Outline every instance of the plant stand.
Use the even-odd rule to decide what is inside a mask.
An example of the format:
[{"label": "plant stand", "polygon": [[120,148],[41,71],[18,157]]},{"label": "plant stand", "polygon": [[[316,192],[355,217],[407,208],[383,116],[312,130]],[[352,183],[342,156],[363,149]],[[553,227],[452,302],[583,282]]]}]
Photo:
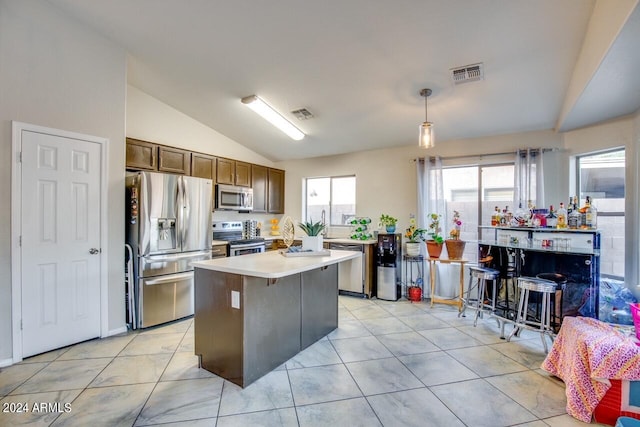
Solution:
[{"label": "plant stand", "polygon": [[[405,278],[404,284],[405,283],[404,295],[410,302],[421,302],[424,298],[424,258],[420,255],[415,256],[403,255]],[[414,278],[414,266],[416,271],[416,275]]]}]

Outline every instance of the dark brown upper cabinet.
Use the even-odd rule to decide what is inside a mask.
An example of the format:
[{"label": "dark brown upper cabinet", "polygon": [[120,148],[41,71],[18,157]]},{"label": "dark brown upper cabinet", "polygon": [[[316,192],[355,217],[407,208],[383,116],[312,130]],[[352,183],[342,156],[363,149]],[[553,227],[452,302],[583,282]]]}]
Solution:
[{"label": "dark brown upper cabinet", "polygon": [[153,171],[157,170],[158,165],[157,150],[157,145],[152,143],[131,138],[126,138],[126,169],[150,170]]},{"label": "dark brown upper cabinet", "polygon": [[216,157],[208,155],[195,152],[191,154],[191,175],[195,177],[205,178],[210,179],[215,183],[216,177]]},{"label": "dark brown upper cabinet", "polygon": [[223,158],[217,158],[217,183],[222,184],[235,185],[249,187],[251,186],[251,164],[249,163]]},{"label": "dark brown upper cabinet", "polygon": [[217,158],[217,162],[216,183],[221,184],[234,185],[235,181],[235,161],[230,159],[221,158]]},{"label": "dark brown upper cabinet", "polygon": [[268,168],[267,193],[267,213],[282,214],[284,213],[285,192],[285,182],[284,177],[285,171],[277,169]]},{"label": "dark brown upper cabinet", "polygon": [[235,167],[236,171],[235,185],[249,187],[251,187],[251,164],[246,162],[236,161]]},{"label": "dark brown upper cabinet", "polygon": [[187,175],[204,178],[211,179],[214,183],[252,187],[254,194],[254,213],[284,214],[284,177],[285,171],[249,163],[181,149],[132,138],[126,138],[126,169],[131,170],[145,170]]},{"label": "dark brown upper cabinet", "polygon": [[267,213],[267,198],[268,196],[267,191],[268,167],[253,164],[251,167],[251,171],[253,194],[253,212],[260,213]]},{"label": "dark brown upper cabinet", "polygon": [[190,175],[191,157],[191,152],[186,150],[163,146],[158,146],[158,156],[159,160],[158,165],[158,171],[177,174]]}]

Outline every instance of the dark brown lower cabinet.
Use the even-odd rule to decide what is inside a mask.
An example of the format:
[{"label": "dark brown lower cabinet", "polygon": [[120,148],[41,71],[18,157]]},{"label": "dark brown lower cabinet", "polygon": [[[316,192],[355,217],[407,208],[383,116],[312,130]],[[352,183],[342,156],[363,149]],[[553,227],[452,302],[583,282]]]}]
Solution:
[{"label": "dark brown lower cabinet", "polygon": [[[195,267],[195,316],[194,321],[195,343],[195,354],[199,356],[201,367],[244,388],[338,327],[337,286],[337,263],[304,272],[275,279],[269,279],[219,272]],[[234,308],[234,300],[238,302]]]}]

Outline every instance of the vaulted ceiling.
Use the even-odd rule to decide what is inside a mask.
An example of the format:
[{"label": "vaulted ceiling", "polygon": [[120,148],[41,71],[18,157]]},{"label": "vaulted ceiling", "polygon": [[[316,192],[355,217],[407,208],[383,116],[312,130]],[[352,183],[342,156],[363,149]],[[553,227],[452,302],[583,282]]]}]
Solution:
[{"label": "vaulted ceiling", "polygon": [[[349,0],[345,1],[261,0],[48,0],[62,10],[125,48],[129,54],[128,83],[273,161],[417,144],[418,126],[425,118],[424,99],[418,94],[421,88],[431,88],[434,94],[428,98],[428,119],[435,124],[438,141],[547,129],[570,130],[634,112],[640,108],[640,20],[638,0],[597,1],[589,0]],[[308,135],[301,141],[293,141],[251,112],[239,100],[252,93],[261,96]],[[484,80],[454,85],[450,69],[482,62]],[[289,111],[306,107],[315,117],[300,122]]]}]

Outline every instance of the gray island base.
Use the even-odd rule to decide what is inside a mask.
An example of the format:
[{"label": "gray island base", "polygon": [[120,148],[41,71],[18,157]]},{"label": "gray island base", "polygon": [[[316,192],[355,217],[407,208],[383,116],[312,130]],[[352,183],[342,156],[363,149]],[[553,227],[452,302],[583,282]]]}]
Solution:
[{"label": "gray island base", "polygon": [[358,252],[332,250],[328,256],[299,257],[287,258],[276,252],[271,252],[210,260],[193,263],[195,270],[195,314],[194,318],[195,354],[199,356],[201,367],[244,388],[332,331],[338,327],[338,263],[361,256]]}]

